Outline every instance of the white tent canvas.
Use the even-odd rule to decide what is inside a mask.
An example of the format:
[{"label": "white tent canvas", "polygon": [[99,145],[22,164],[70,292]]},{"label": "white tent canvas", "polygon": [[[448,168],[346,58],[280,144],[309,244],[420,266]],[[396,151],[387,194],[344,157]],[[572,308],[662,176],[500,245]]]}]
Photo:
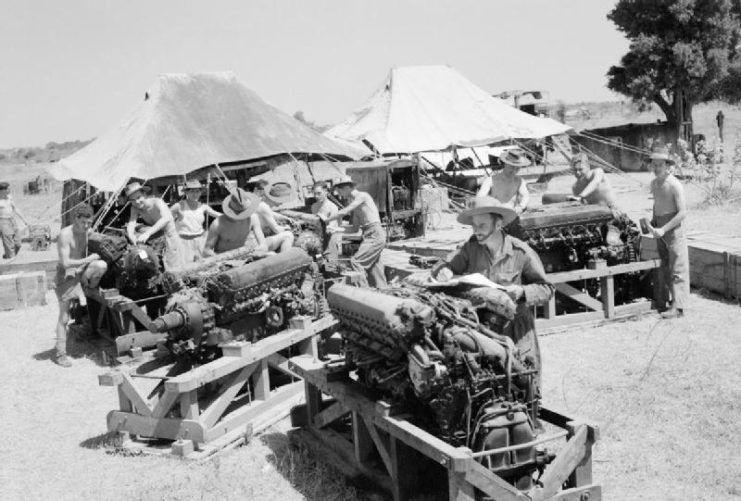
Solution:
[{"label": "white tent canvas", "polygon": [[325,132],[327,136],[351,141],[368,143],[380,153],[409,153],[446,150],[452,147],[482,146],[509,139],[536,139],[568,132],[570,127],[551,119],[532,116],[508,105],[500,99],[493,97],[448,66],[411,66],[392,69],[384,83],[363,107],[353,113],[344,121]]},{"label": "white tent canvas", "polygon": [[361,156],[366,152],[347,143],[334,141],[308,127],[286,113],[268,104],[230,73],[206,73],[202,74],[162,74],[138,106],[112,129],[81,150],[52,166],[49,171],[57,180],[78,179],[87,182],[99,189],[112,191],[118,189],[131,177],[145,179],[184,175],[196,169],[217,163],[240,162],[286,153],[310,153],[353,158]]}]

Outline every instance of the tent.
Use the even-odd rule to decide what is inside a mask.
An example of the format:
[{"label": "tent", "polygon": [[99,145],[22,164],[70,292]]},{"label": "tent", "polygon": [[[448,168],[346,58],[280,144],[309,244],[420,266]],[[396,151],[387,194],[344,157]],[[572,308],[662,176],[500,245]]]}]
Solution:
[{"label": "tent", "polygon": [[330,137],[365,143],[382,154],[406,154],[418,152],[441,151],[454,147],[482,146],[510,139],[536,139],[567,132],[570,127],[551,119],[532,116],[508,105],[500,99],[493,97],[448,66],[413,66],[392,69],[384,83],[363,107],[351,114],[346,120],[324,133]]},{"label": "tent", "polygon": [[57,180],[76,179],[85,181],[99,189],[110,191],[118,189],[131,177],[144,179],[182,175],[208,165],[259,159],[283,153],[323,154],[348,160],[367,153],[346,143],[333,141],[264,101],[231,73],[205,73],[201,74],[162,74],[136,108],[112,129],[81,150],[53,165],[49,171]]}]

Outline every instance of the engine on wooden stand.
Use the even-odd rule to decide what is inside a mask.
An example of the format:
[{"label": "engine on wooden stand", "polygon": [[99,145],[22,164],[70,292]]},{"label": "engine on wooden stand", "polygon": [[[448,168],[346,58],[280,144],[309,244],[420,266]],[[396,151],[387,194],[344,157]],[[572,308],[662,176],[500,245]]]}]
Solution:
[{"label": "engine on wooden stand", "polygon": [[[545,205],[526,211],[506,229],[508,233],[526,242],[539,256],[547,273],[625,264],[637,261],[639,254],[640,232],[636,224],[626,216],[601,205],[584,205],[577,202],[562,202],[548,204],[548,194],[543,196]],[[627,303],[648,293],[651,284],[641,280],[639,272],[617,275],[615,282],[615,304]],[[599,280],[592,280],[583,285],[590,293],[595,293],[599,287]]]},{"label": "engine on wooden stand", "polygon": [[[327,298],[332,312],[340,323],[340,331],[344,340],[346,369],[356,371],[358,382],[400,405],[416,424],[454,446],[466,446],[477,452],[527,444],[535,439],[539,400],[534,381],[537,373],[532,360],[523,358],[509,338],[498,334],[479,322],[477,310],[470,301],[409,286],[381,291],[364,289],[343,285],[336,285],[329,289]],[[525,445],[512,450],[484,455],[480,461],[492,471],[523,490],[532,486],[534,472],[541,470],[553,457],[544,449]]]},{"label": "engine on wooden stand", "polygon": [[99,254],[102,260],[106,262],[108,270],[100,282],[100,286],[104,288],[117,288],[121,294],[131,299],[137,300],[164,294],[170,288],[164,270],[162,258],[164,251],[164,237],[155,237],[147,244],[131,245],[123,235],[114,234],[92,233],[88,239],[88,246],[89,252]]},{"label": "engine on wooden stand", "polygon": [[153,320],[149,326],[150,332],[167,333],[166,349],[189,366],[206,363],[221,356],[219,344],[232,340],[253,342],[286,329],[290,318],[299,315],[306,315],[316,318],[321,315],[321,286],[314,262],[302,249],[292,248],[286,252],[261,258],[229,269],[198,266],[194,272],[179,274],[183,288],[173,294],[168,301],[166,313]]}]

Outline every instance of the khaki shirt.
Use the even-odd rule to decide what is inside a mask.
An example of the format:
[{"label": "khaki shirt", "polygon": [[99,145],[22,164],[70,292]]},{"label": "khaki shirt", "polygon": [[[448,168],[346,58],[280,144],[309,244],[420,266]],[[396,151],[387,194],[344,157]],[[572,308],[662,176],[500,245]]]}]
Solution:
[{"label": "khaki shirt", "polygon": [[476,273],[481,273],[491,280],[503,286],[515,284],[522,285],[524,292],[522,300],[518,303],[515,319],[507,325],[502,333],[512,338],[521,348],[536,350],[535,329],[532,306],[548,301],[554,293],[555,287],[548,281],[540,258],[526,243],[505,234],[501,253],[496,256],[492,255],[488,247],[479,243],[473,236],[461,247],[449,255],[445,261],[448,267],[457,275]]}]

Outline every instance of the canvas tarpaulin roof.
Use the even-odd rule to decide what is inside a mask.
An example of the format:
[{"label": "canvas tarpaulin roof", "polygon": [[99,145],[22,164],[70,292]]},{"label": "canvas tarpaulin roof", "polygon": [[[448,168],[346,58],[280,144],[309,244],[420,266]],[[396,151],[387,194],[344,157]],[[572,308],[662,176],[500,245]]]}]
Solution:
[{"label": "canvas tarpaulin roof", "polygon": [[202,74],[162,74],[147,93],[148,97],[112,129],[81,150],[55,164],[48,170],[59,180],[74,178],[85,181],[102,190],[117,190],[131,177],[146,179],[185,174],[208,165],[257,159],[283,153],[313,153],[356,158],[366,153],[346,143],[334,141],[308,127],[284,112],[268,104],[230,73],[206,73]]},{"label": "canvas tarpaulin roof", "polygon": [[551,119],[532,116],[508,105],[500,99],[493,97],[448,66],[413,66],[392,69],[385,82],[363,107],[350,115],[346,120],[327,131],[325,135],[352,141],[366,141],[381,153],[408,153],[445,150],[453,146],[482,146],[509,139],[536,139],[567,132],[570,127]]}]

